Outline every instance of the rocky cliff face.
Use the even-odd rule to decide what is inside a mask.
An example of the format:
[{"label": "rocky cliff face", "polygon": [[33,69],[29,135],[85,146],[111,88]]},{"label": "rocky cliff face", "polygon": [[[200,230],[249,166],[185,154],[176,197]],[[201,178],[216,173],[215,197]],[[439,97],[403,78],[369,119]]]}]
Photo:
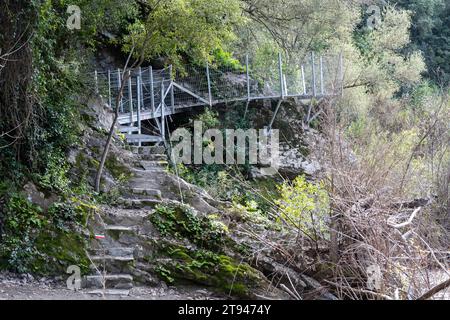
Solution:
[{"label": "rocky cliff face", "polygon": [[[282,232],[273,220],[214,199],[201,189],[168,172],[168,163],[162,147],[128,147],[117,136],[111,151],[106,175],[102,182],[103,190],[112,195],[108,204],[100,206],[89,224],[91,275],[85,279],[85,285],[99,288],[93,293],[127,294],[133,285],[161,286],[162,281],[170,285],[197,285],[238,298],[268,298],[275,299],[298,298],[301,294],[313,290],[324,298],[333,298],[322,291],[321,285],[302,273],[307,264],[299,254],[285,251],[277,244],[290,242],[296,235]],[[103,141],[102,133],[109,123],[107,110],[97,102],[90,105],[91,127],[86,130],[84,140],[87,148],[75,151],[73,157],[79,164],[79,170],[86,170],[85,166],[94,163],[98,157]],[[288,267],[285,263],[288,256],[295,257],[296,262]],[[94,168],[88,167],[89,176],[93,178]]]}]

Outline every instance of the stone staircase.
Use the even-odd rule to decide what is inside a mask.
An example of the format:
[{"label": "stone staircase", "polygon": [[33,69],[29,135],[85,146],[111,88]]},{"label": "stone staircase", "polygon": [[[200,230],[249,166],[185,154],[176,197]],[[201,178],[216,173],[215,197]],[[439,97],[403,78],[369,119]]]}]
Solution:
[{"label": "stone staircase", "polygon": [[[137,263],[136,259],[139,249],[134,247],[139,233],[139,226],[133,224],[132,220],[126,221],[120,218],[107,222],[101,219],[94,230],[96,237],[92,242],[88,252],[92,263],[91,268],[92,274],[83,278],[83,288],[90,289],[89,294],[106,297],[111,296],[125,297],[129,295],[133,285],[133,268]],[[133,152],[136,156],[133,170],[134,176],[128,187],[119,200],[119,204],[126,209],[136,210],[138,216],[138,210],[145,209],[151,209],[162,201],[162,195],[160,190],[149,187],[149,181],[157,179],[158,173],[164,173],[168,162],[164,147],[133,147]]]}]

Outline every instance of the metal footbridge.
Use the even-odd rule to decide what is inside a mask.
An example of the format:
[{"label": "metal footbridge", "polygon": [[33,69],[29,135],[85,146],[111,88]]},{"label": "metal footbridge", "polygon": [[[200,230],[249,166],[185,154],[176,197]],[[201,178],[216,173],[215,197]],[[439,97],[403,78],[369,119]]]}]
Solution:
[{"label": "metal footbridge", "polygon": [[[281,54],[272,61],[265,62],[264,67],[256,62],[251,63],[247,55],[244,63],[221,67],[215,67],[208,64],[201,67],[189,66],[180,71],[174,71],[172,65],[160,70],[155,70],[151,67],[129,70],[130,74],[124,88],[123,96],[118,106],[115,105],[116,97],[122,84],[122,70],[95,71],[94,77],[96,92],[107,98],[109,105],[112,109],[119,108],[120,113],[118,121],[120,125],[120,132],[125,134],[128,142],[132,144],[138,144],[165,141],[167,129],[167,117],[197,107],[213,107],[220,104],[238,102],[246,103],[246,114],[251,101],[260,100],[279,100],[268,128],[271,128],[282,102],[288,98],[298,98],[303,100],[318,99],[342,93],[343,63],[342,55],[317,56],[312,52],[305,61],[298,63],[284,63]],[[143,121],[148,121],[155,129],[156,134],[143,134]]]}]

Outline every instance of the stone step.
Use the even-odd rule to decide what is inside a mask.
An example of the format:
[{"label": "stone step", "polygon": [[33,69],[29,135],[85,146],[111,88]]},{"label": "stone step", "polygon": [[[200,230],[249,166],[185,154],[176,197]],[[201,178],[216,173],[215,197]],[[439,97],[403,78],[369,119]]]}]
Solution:
[{"label": "stone step", "polygon": [[162,173],[166,173],[167,171],[168,170],[164,167],[153,167],[149,166],[144,169],[139,169],[135,168],[131,169],[131,171],[135,177],[144,176],[147,174]]},{"label": "stone step", "polygon": [[127,143],[157,143],[162,141],[162,138],[158,136],[149,135],[137,134],[127,134],[125,135]]},{"label": "stone step", "polygon": [[139,155],[139,149],[140,147],[132,145],[131,144],[130,149],[132,152],[132,153],[137,155],[138,153]]},{"label": "stone step", "polygon": [[[109,225],[105,227],[106,238],[107,237],[120,242],[120,239],[134,237],[137,231],[136,227],[127,226],[113,225]],[[102,243],[104,242],[106,241],[102,241]]]},{"label": "stone step", "polygon": [[151,154],[147,155],[140,155],[140,158],[144,161],[168,161],[168,159],[167,155],[163,154]]},{"label": "stone step", "polygon": [[132,193],[136,195],[143,196],[147,196],[150,198],[162,199],[162,195],[160,190],[156,189],[146,188],[142,187],[132,187],[131,190]]},{"label": "stone step", "polygon": [[149,167],[163,167],[168,165],[169,164],[168,161],[164,160],[159,160],[161,161],[155,160],[143,160],[138,163],[140,166],[144,168]]},{"label": "stone step", "polygon": [[105,255],[110,256],[127,257],[134,256],[134,252],[135,250],[134,248],[126,247],[120,247],[116,248],[112,247],[110,248],[93,248],[89,249],[90,253],[94,255],[94,256],[98,256]]},{"label": "stone step", "polygon": [[107,225],[106,227],[105,225],[105,230],[108,231],[112,231],[127,232],[131,232],[135,230],[131,227],[126,226],[112,225]]},{"label": "stone step", "polygon": [[95,275],[85,276],[83,286],[85,288],[92,288],[103,289],[103,285],[107,289],[111,289],[128,290],[133,288],[133,277],[128,274],[109,274],[105,275]]},{"label": "stone step", "polygon": [[91,257],[92,263],[90,267],[93,273],[96,273],[105,271],[112,274],[124,274],[129,272],[130,268],[135,262],[134,256],[121,256],[101,255]]},{"label": "stone step", "polygon": [[162,201],[157,199],[143,198],[144,199],[126,198],[119,198],[118,201],[121,205],[127,208],[144,208],[148,207],[149,208],[153,208],[157,205],[162,203]]},{"label": "stone step", "polygon": [[154,155],[165,154],[166,150],[164,146],[145,146],[143,147],[139,147],[138,150],[138,154],[143,155]]},{"label": "stone step", "polygon": [[119,262],[130,262],[134,261],[134,256],[130,255],[126,256],[122,256],[104,255],[100,255],[96,256],[92,256],[91,259],[93,262],[97,262],[100,261],[100,262],[104,261]]},{"label": "stone step", "polygon": [[140,161],[136,163],[135,162],[135,167],[137,170],[141,170],[143,169],[146,171],[157,169],[160,169],[165,170],[169,164],[166,160],[154,161],[143,160],[145,161]]},{"label": "stone step", "polygon": [[101,297],[106,296],[119,296],[124,297],[129,296],[130,292],[130,290],[126,290],[110,289],[103,290],[101,289],[96,289],[98,290],[93,290],[88,292],[88,294],[92,295],[96,295]]}]

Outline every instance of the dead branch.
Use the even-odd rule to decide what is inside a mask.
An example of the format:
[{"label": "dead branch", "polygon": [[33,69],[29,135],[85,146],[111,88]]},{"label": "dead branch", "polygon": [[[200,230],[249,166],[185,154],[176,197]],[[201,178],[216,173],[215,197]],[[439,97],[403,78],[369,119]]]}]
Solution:
[{"label": "dead branch", "polygon": [[399,224],[395,224],[391,222],[392,217],[388,218],[387,223],[390,226],[394,228],[399,229],[406,226],[410,225],[416,216],[419,211],[423,208],[419,207],[412,213],[408,220],[404,222]]},{"label": "dead branch", "polygon": [[[369,290],[354,288],[350,289],[354,291],[360,293],[372,295],[386,300],[393,300],[393,298],[387,295],[375,292]],[[324,282],[339,288],[343,288],[348,289],[348,287],[347,286],[343,286],[337,283],[329,281],[330,280],[324,280]]]},{"label": "dead branch", "polygon": [[418,298],[416,299],[419,300],[426,300],[431,298],[438,293],[449,287],[450,287],[450,277],[449,279],[437,285],[428,291]]}]

